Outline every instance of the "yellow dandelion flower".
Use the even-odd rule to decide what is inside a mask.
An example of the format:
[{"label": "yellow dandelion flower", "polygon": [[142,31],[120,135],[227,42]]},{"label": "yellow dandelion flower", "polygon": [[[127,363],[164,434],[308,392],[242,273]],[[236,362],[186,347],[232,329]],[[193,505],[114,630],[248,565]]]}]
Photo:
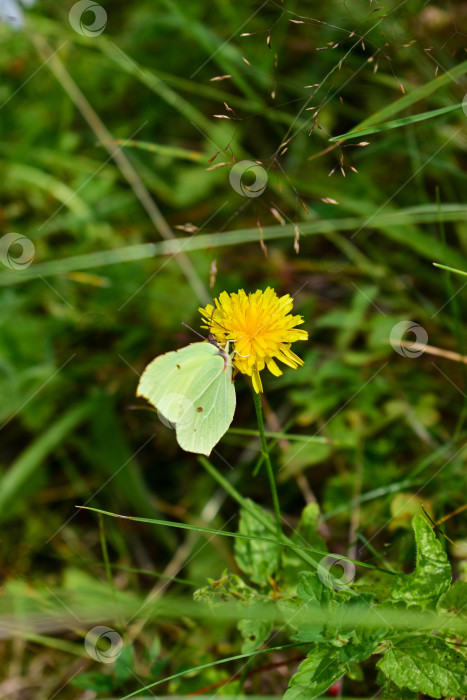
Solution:
[{"label": "yellow dandelion flower", "polygon": [[294,300],[287,294],[279,298],[275,291],[268,287],[265,291],[259,290],[247,295],[243,289],[231,294],[223,292],[214,300],[215,306],[209,305],[199,309],[203,319],[208,325],[201,327],[209,329],[218,343],[223,346],[228,341],[233,341],[235,353],[233,359],[233,366],[240,372],[252,377],[253,387],[258,394],[263,390],[260,373],[266,366],[274,376],[280,376],[282,372],[274,358],[294,369],[305,363],[290,350],[292,342],[308,339],[308,333],[295,327],[303,323],[303,317],[290,315]]}]

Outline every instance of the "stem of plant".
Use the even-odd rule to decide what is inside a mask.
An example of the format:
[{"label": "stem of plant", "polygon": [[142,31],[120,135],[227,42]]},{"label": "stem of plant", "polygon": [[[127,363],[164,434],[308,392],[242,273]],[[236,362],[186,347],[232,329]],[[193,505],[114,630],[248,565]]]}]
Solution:
[{"label": "stem of plant", "polygon": [[269,481],[272,497],[278,533],[278,539],[280,542],[282,538],[281,515],[280,506],[278,496],[273,469],[270,458],[266,439],[261,402],[261,396],[253,390],[253,395],[259,431],[262,445],[262,451]]}]

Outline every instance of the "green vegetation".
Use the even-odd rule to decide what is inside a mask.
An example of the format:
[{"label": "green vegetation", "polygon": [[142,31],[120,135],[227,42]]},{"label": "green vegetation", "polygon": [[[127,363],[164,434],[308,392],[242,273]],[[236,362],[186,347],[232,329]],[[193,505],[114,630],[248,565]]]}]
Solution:
[{"label": "green vegetation", "polygon": [[[328,695],[344,698],[461,698],[467,696],[467,425],[467,380],[464,308],[467,266],[465,4],[355,0],[310,3],[303,0],[114,2],[103,7],[38,0],[19,28],[6,13],[0,25],[0,162],[3,176],[0,197],[0,517],[2,521],[0,612],[0,697],[30,700],[200,695],[308,700]],[[310,339],[293,347],[306,364],[277,378],[264,370],[262,402],[253,397],[248,377],[237,374],[234,424],[208,458],[181,451],[170,426],[135,395],[140,373],[156,355],[188,345],[202,325],[198,310],[226,291],[267,289],[292,296]],[[235,178],[234,162],[251,161],[249,171]]]}]

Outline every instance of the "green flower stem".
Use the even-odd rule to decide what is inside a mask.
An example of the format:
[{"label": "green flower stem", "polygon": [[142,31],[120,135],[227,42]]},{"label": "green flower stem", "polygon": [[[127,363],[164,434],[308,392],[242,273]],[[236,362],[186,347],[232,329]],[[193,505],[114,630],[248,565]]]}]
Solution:
[{"label": "green flower stem", "polygon": [[262,447],[262,452],[268,476],[273,502],[278,534],[278,540],[282,541],[281,513],[276,484],[273,470],[268,450],[264,425],[260,395],[253,390],[254,401]]}]

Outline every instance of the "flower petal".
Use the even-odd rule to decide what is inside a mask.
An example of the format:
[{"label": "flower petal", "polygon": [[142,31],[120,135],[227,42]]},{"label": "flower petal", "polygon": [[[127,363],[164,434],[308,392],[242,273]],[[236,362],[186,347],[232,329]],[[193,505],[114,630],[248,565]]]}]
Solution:
[{"label": "flower petal", "polygon": [[255,369],[252,374],[252,379],[253,387],[256,393],[262,393],[263,391],[263,386],[261,380],[259,371]]},{"label": "flower petal", "polygon": [[262,391],[260,373],[266,366],[274,376],[280,376],[283,372],[274,360],[278,360],[296,370],[304,362],[290,348],[292,342],[308,340],[308,332],[297,327],[304,322],[301,315],[292,315],[293,300],[289,293],[279,297],[272,287],[267,287],[264,291],[260,290],[247,294],[242,288],[235,293],[221,292],[218,298],[214,300],[214,306],[210,304],[200,311],[203,321],[219,343],[224,346],[227,340],[232,341],[232,362],[236,371],[252,376],[253,386],[258,393]]},{"label": "flower petal", "polygon": [[273,375],[277,377],[282,375],[283,373],[282,371],[274,361],[272,358],[266,358],[266,365],[268,369]]}]

